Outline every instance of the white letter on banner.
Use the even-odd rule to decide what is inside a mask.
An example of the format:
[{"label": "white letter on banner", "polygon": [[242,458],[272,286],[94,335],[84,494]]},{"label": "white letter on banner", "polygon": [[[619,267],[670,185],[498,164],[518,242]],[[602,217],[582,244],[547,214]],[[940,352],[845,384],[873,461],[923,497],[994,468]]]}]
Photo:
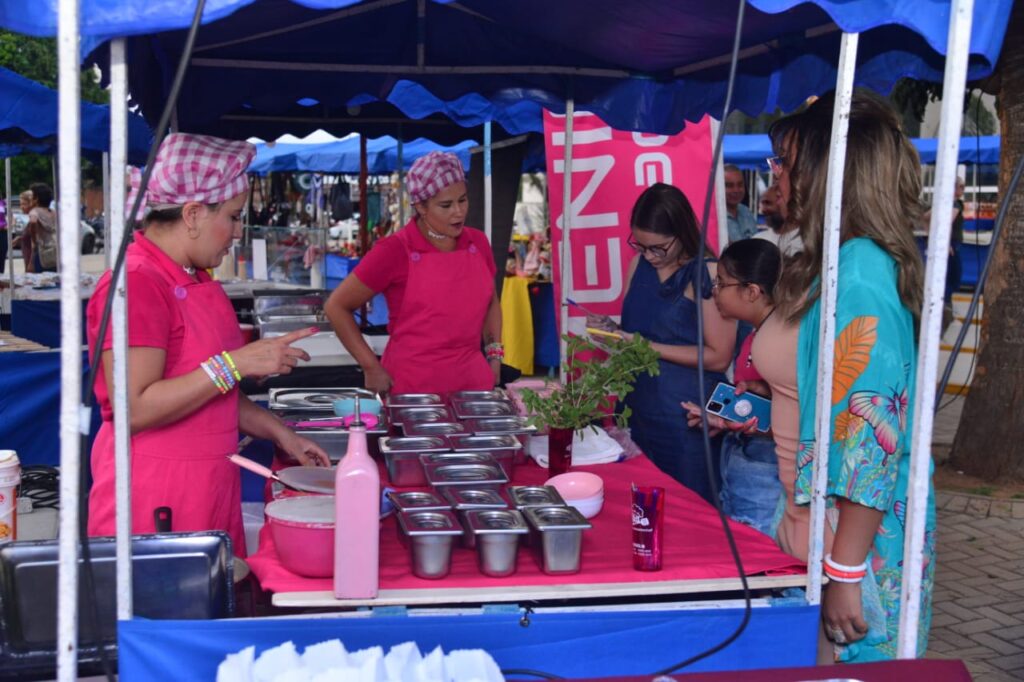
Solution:
[{"label": "white letter on banner", "polygon": [[632,135],[633,142],[637,145],[643,147],[654,147],[661,146],[668,142],[670,136],[662,135],[655,135],[647,137],[645,133],[633,132]]},{"label": "white letter on banner", "polygon": [[[660,152],[648,152],[638,156],[635,161],[635,180],[636,186],[641,187],[645,186],[649,187],[658,182],[672,184],[672,166],[671,161],[667,154]],[[662,176],[659,178],[659,168]]]},{"label": "white letter on banner", "polygon": [[[573,159],[572,174],[587,172],[592,173],[585,186],[578,196],[571,201],[570,209],[572,213],[572,229],[617,227],[619,223],[618,213],[614,212],[586,215],[581,214],[596,192],[601,183],[614,166],[615,158],[610,155]],[[564,174],[565,168],[564,160],[555,159],[554,164],[554,172]],[[564,221],[564,217],[560,216],[557,221],[558,228],[562,228]]]},{"label": "white letter on banner", "polygon": [[[612,129],[609,127],[602,127],[589,130],[575,130],[573,134],[573,146],[603,142],[608,141],[612,139]],[[566,142],[566,135],[564,131],[553,132],[552,139],[553,146],[565,146]]]},{"label": "white letter on banner", "polygon": [[[608,262],[608,268],[610,275],[610,282],[608,287],[603,289],[572,287],[573,295],[576,301],[594,303],[613,302],[618,301],[622,294],[623,288],[623,268],[621,258],[621,240],[617,237],[607,238]],[[584,270],[587,276],[587,283],[591,284],[591,273],[596,274],[598,270],[596,246],[587,246],[584,250]]]}]

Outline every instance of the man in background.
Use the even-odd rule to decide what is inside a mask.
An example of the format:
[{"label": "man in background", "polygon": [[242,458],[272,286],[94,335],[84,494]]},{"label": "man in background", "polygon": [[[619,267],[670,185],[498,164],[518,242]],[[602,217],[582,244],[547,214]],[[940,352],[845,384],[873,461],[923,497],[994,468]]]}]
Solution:
[{"label": "man in background", "polygon": [[743,202],[746,197],[746,191],[745,180],[742,172],[736,165],[726,164],[724,168],[725,192],[728,228],[728,237],[730,243],[755,236],[758,232],[756,217]]}]

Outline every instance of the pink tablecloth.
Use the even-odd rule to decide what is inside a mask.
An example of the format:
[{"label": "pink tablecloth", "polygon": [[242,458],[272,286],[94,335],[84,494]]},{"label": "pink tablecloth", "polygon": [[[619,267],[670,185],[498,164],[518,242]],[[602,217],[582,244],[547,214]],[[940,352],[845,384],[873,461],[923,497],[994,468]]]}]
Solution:
[{"label": "pink tablecloth", "polygon": [[[451,574],[439,581],[425,580],[412,576],[408,551],[398,543],[393,516],[382,521],[380,551],[380,589],[430,589],[442,586],[447,588],[596,583],[646,582],[737,577],[737,572],[716,511],[708,503],[661,472],[646,457],[637,457],[625,462],[577,468],[601,475],[605,484],[605,500],[602,512],[590,520],[594,527],[584,533],[582,568],[579,574],[551,576],[542,573],[532,552],[521,547],[516,574],[505,578],[493,578],[482,575],[477,568],[476,551],[457,547],[453,551]],[[641,572],[633,569],[631,550],[631,502],[630,485],[634,482],[640,485],[656,485],[666,487],[666,525],[664,530],[663,569],[657,572]],[[746,575],[803,573],[806,566],[779,550],[772,539],[742,524],[731,523]],[[303,578],[285,569],[279,561],[268,528],[261,530],[259,551],[246,560],[265,589],[277,592],[332,590],[332,580]],[[515,484],[542,484],[547,478],[547,471],[531,461],[515,470]]]}]

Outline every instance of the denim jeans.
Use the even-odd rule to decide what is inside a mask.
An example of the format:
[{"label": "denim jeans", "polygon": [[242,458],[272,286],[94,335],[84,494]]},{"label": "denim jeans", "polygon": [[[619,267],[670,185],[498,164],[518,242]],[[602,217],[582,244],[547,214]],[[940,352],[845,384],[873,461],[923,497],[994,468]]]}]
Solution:
[{"label": "denim jeans", "polygon": [[720,493],[721,504],[725,513],[735,520],[746,524],[766,534],[771,534],[773,519],[778,501],[783,490],[778,477],[778,467],[774,441],[766,436],[749,436],[730,433],[725,435],[721,448],[722,487]]}]

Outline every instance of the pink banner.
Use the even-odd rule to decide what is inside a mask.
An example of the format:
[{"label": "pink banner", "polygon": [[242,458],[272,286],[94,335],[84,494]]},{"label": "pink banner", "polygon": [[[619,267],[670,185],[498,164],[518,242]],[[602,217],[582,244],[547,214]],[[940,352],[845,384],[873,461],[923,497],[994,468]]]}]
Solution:
[{"label": "pink banner", "polygon": [[[620,315],[628,265],[635,253],[626,243],[632,206],[643,190],[659,181],[674,185],[687,195],[699,222],[703,211],[713,150],[710,121],[706,118],[698,123],[689,123],[681,134],[670,136],[615,131],[593,114],[577,113],[574,119],[571,201],[572,214],[570,247],[572,276],[571,299],[597,313],[615,316]],[[564,301],[561,283],[560,245],[562,240],[565,144],[565,116],[545,112],[544,121],[553,253],[553,277],[557,312]],[[709,242],[717,254],[718,239],[717,214],[712,201],[709,223]],[[569,307],[570,318],[580,318],[586,315],[577,308]],[[570,330],[577,331],[578,325],[570,320]]]}]

